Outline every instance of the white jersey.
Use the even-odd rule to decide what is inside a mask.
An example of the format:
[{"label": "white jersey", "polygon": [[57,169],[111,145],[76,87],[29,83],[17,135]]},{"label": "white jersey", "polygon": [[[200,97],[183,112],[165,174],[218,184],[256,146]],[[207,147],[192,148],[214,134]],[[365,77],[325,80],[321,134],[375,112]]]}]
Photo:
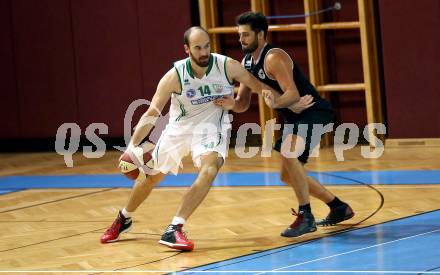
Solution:
[{"label": "white jersey", "polygon": [[169,123],[166,130],[168,134],[174,135],[199,133],[222,132],[226,128],[230,128],[230,124],[227,112],[220,107],[215,105],[212,101],[225,95],[233,95],[233,89],[234,87],[228,78],[226,70],[226,63],[227,57],[222,55],[212,53],[209,58],[209,64],[205,75],[200,79],[194,76],[191,67],[189,58],[178,61],[173,64],[178,74],[181,87],[181,94],[173,93],[171,98],[170,115]]}]

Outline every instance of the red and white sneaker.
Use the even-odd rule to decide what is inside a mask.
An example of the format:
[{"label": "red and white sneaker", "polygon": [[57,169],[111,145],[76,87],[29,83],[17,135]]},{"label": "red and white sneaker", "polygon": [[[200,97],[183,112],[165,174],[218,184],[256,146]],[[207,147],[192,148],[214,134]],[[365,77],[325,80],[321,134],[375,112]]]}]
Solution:
[{"label": "red and white sneaker", "polygon": [[188,240],[186,236],[182,231],[182,224],[178,224],[180,225],[169,225],[166,230],[164,234],[163,234],[159,243],[168,247],[179,250],[184,251],[192,251],[194,247],[194,243],[192,241]]},{"label": "red and white sneaker", "polygon": [[121,234],[127,232],[131,229],[132,225],[132,220],[131,218],[127,218],[122,215],[121,211],[120,210],[116,219],[113,223],[110,228],[107,229],[100,239],[101,243],[106,243],[115,242],[119,240],[120,233]]},{"label": "red and white sneaker", "polygon": [[286,237],[298,237],[304,234],[316,231],[317,230],[316,225],[316,223],[313,215],[311,212],[301,211],[300,210],[298,214],[292,207],[292,214],[297,217],[293,223],[285,230],[281,233],[281,236]]}]

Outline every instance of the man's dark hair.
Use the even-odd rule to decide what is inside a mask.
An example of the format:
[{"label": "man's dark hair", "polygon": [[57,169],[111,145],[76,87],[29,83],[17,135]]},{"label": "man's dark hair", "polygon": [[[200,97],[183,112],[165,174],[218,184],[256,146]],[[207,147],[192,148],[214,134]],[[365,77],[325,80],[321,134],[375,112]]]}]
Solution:
[{"label": "man's dark hair", "polygon": [[237,16],[236,19],[236,24],[239,25],[250,25],[250,28],[257,34],[261,31],[265,32],[264,33],[264,38],[266,39],[268,28],[268,23],[266,18],[262,13],[258,12],[256,12],[248,11]]},{"label": "man's dark hair", "polygon": [[199,26],[194,26],[192,27],[191,27],[185,31],[184,36],[184,44],[188,46],[189,46],[189,38],[192,32],[196,30],[200,30],[204,32],[208,35],[209,35],[207,31],[203,28]]}]

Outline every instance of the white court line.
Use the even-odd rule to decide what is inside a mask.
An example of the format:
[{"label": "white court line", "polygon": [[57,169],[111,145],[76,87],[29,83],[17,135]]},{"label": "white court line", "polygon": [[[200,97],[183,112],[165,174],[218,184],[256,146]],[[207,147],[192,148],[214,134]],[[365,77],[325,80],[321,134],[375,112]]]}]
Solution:
[{"label": "white court line", "polygon": [[[366,247],[349,251],[342,253],[337,254],[308,261],[287,266],[275,269],[271,271],[267,271],[269,272],[278,271],[282,269],[298,266],[314,262],[316,262],[344,255],[364,250],[384,245],[396,242],[413,238],[429,234],[440,231],[440,229],[436,229],[438,230],[435,230],[407,237],[398,239],[391,241]],[[266,273],[268,272],[262,272],[260,273],[255,273],[257,274],[261,274]]]},{"label": "white court line", "polygon": [[184,271],[158,270],[134,270],[130,271],[126,270],[120,270],[116,271],[108,270],[48,270],[37,271],[33,270],[8,271],[4,270],[0,270],[0,273],[62,273],[170,273],[174,274],[183,273],[251,273],[260,272],[265,273],[269,272],[276,273],[366,273],[366,274],[370,273],[375,274],[375,273],[384,274],[417,274],[421,273],[426,274],[440,274],[440,271],[410,271],[388,270],[373,270],[369,271],[363,270],[307,270],[283,271],[273,271],[269,270],[265,271],[245,271],[241,270],[233,271],[224,271],[220,270],[212,271],[190,271],[192,270]]},{"label": "white court line", "polygon": [[[440,184],[407,184],[397,185],[399,184],[394,185],[382,184],[384,185],[376,184],[375,184],[372,186],[377,187],[382,189],[386,188],[390,188],[409,189],[417,189],[436,188],[440,188]],[[419,185],[424,185],[422,186],[417,186]]]}]

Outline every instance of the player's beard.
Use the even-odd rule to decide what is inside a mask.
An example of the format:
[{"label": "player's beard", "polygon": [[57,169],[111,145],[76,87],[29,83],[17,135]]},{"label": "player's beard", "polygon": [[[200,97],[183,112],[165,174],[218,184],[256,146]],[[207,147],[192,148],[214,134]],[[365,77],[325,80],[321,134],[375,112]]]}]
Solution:
[{"label": "player's beard", "polygon": [[[198,66],[203,67],[207,67],[209,63],[209,61],[210,55],[206,56],[201,56],[198,60],[190,51],[190,56],[193,62],[195,62]],[[203,61],[200,59],[204,58]]]},{"label": "player's beard", "polygon": [[258,41],[256,38],[254,41],[246,46],[243,46],[242,44],[242,49],[245,54],[250,54],[254,52],[258,47]]}]

